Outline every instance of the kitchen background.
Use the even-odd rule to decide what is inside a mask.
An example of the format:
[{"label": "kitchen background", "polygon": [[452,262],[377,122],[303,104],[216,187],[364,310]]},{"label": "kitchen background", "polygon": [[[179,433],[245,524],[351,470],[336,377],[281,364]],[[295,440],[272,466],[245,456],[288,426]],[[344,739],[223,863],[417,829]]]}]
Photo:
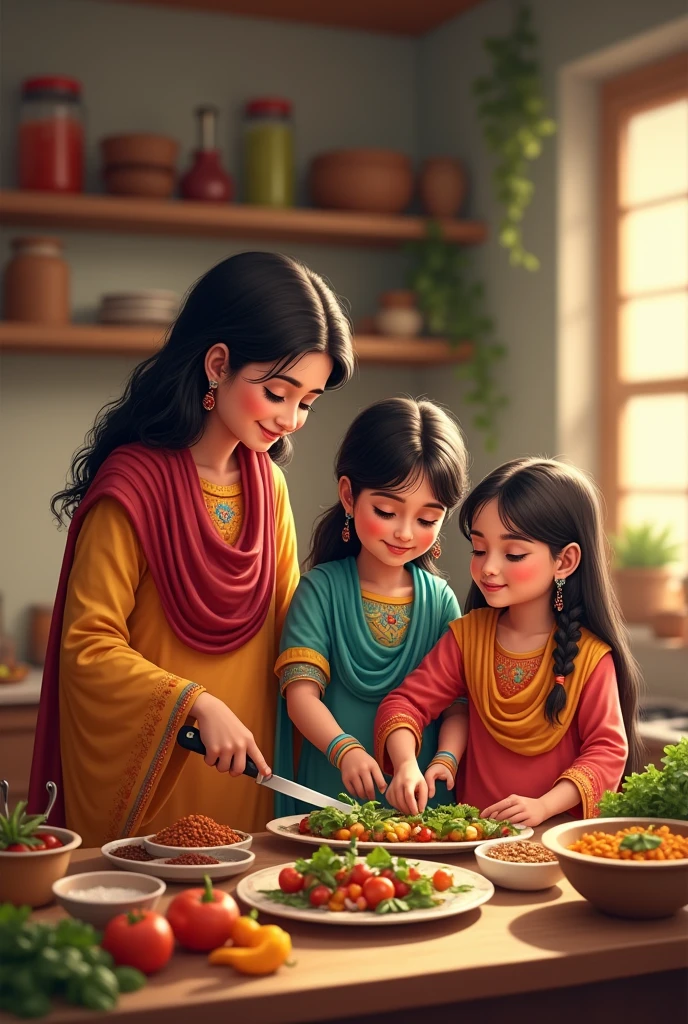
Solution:
[{"label": "kitchen background", "polygon": [[[399,247],[239,237],[118,233],[42,223],[17,194],[18,121],[22,84],[32,76],[65,74],[82,82],[86,133],[86,192],[103,193],[100,139],[137,131],[168,136],[179,141],[178,172],[188,170],[197,144],[196,108],[205,103],[218,108],[218,147],[239,201],[244,197],[242,114],[247,100],[271,95],[290,99],[294,126],[297,206],[309,205],[308,170],[317,153],[369,146],[406,154],[417,169],[427,157],[448,156],[462,161],[470,186],[459,217],[478,222],[465,236],[486,239],[471,248],[474,273],[485,285],[487,305],[507,354],[497,368],[499,387],[508,394],[495,450],[488,451],[448,358],[407,362],[395,341],[376,362],[362,356],[357,378],[344,392],[323,399],[310,426],[299,435],[288,481],[303,557],[315,516],[333,497],[332,458],[344,430],[359,408],[390,393],[425,394],[447,405],[461,420],[473,459],[472,476],[477,480],[499,462],[521,454],[565,455],[601,479],[609,459],[607,425],[597,416],[601,383],[599,297],[605,262],[600,258],[598,122],[603,83],[688,49],[686,0],[531,0],[546,106],[559,129],[531,167],[536,194],[525,220],[525,241],[542,263],[537,273],[513,267],[498,240],[500,213],[492,185],[493,158],[483,140],[471,83],[489,68],[483,40],[509,33],[517,7],[508,0],[425,0],[424,17],[442,9],[447,18],[420,35],[397,31],[418,6],[415,2],[353,4],[255,3],[132,3],[109,0],[1,0],[0,253],[4,266],[12,257],[11,239],[33,235],[58,237],[69,266],[72,322],[94,322],[102,294],[161,288],[183,295],[199,275],[222,257],[249,248],[274,249],[296,255],[332,281],[368,340],[381,293],[405,287],[408,259]],[[71,456],[103,404],[117,395],[140,354],[63,353],[38,332],[24,334],[0,323],[0,477],[2,481],[0,590],[4,599],[4,660],[29,658],[32,607],[51,605],[65,541],[51,519],[47,502],[62,484]],[[672,450],[674,468],[666,504],[679,548],[667,571],[676,584],[664,589],[664,607],[672,612],[657,629],[687,636],[680,579],[688,573],[688,342],[673,335],[680,363],[684,344],[686,365],[671,395],[680,402],[670,437],[658,419],[643,436],[644,452]],[[634,627],[634,645],[646,675],[649,701],[681,707],[688,678],[688,639],[661,639],[643,622]],[[39,676],[35,668],[26,682],[0,686],[0,775],[11,773],[21,793],[34,719]],[[467,588],[467,548],[452,525],[443,540],[443,564],[461,600]],[[333,21],[328,25],[198,10],[202,6],[254,12],[306,10]],[[688,279],[686,241],[675,244],[680,302]],[[684,181],[673,223],[681,236],[688,206]],[[684,726],[654,725],[655,747]],[[375,31],[346,27],[361,9]],[[662,332],[646,337],[647,347],[661,342]],[[421,213],[415,197],[406,212]]]}]

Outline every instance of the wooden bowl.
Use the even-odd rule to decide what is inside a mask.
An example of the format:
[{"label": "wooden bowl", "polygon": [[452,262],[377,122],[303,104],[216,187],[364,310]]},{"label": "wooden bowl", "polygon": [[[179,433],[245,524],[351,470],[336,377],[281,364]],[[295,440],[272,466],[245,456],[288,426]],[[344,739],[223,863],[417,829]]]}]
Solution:
[{"label": "wooden bowl", "polygon": [[173,193],[175,185],[175,175],[174,170],[155,166],[115,166],[106,168],[104,172],[104,178],[107,190],[110,194],[136,196],[152,198],[169,198]]},{"label": "wooden bowl", "polygon": [[54,835],[62,841],[63,846],[55,849],[32,852],[0,853],[0,903],[9,902],[17,906],[26,905],[37,907],[53,902],[53,884],[67,874],[72,851],[82,844],[82,837],[70,830],[45,825],[40,831]]},{"label": "wooden bowl", "polygon": [[137,165],[154,166],[174,171],[180,144],[174,139],[156,134],[133,133],[106,137],[100,142],[103,161],[103,166],[107,169],[118,166]]},{"label": "wooden bowl", "polygon": [[411,160],[404,154],[382,149],[352,149],[331,152],[319,155],[311,162],[310,187],[312,201],[317,207],[384,213],[399,213],[407,207],[412,197],[414,184]]},{"label": "wooden bowl", "polygon": [[585,833],[597,831],[613,834],[631,826],[667,825],[672,833],[688,836],[688,821],[639,817],[590,819],[562,824],[546,830],[540,842],[556,855],[566,878],[577,892],[600,910],[615,916],[636,919],[649,919],[669,917],[688,904],[688,858],[670,861],[628,861],[603,859],[571,851],[567,848]]}]

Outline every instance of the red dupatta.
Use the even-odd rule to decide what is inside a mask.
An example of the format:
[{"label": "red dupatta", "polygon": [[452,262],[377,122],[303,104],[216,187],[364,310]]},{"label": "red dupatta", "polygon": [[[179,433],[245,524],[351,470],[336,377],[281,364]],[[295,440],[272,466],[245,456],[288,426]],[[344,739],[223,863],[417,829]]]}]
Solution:
[{"label": "red dupatta", "polygon": [[131,520],[171,629],[184,644],[199,652],[225,654],[245,645],[263,626],[274,591],[276,559],[274,489],[271,461],[266,453],[254,453],[240,444],[237,449],[244,499],[244,519],[236,545],[228,545],[213,524],[205,506],[196,466],[189,450],[172,451],[131,444],[115,450],[103,464],[74,515],[69,529],[48,641],[34,747],[28,806],[37,814],[46,806],[45,783],[51,779],[58,785],[58,797],[50,819],[53,824],[64,824],[65,816],[60,753],[59,707],[59,666],[66,596],[78,535],[88,511],[103,497],[115,498],[122,505]]}]

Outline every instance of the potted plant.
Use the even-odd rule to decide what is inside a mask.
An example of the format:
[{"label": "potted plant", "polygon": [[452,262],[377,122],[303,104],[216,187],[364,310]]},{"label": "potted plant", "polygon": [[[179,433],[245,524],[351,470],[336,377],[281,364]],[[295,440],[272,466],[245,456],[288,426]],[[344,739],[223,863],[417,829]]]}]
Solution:
[{"label": "potted plant", "polygon": [[613,541],[615,560],[615,583],[618,597],[624,616],[629,623],[647,623],[667,607],[668,582],[672,576],[668,566],[678,558],[679,548],[672,538],[671,527],[659,528],[648,521],[635,526],[627,525]]}]

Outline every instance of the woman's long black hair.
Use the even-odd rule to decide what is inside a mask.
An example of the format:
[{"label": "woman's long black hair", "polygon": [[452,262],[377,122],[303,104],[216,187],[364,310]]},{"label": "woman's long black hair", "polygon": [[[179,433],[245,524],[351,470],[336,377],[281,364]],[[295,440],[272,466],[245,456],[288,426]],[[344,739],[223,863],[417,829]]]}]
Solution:
[{"label": "woman's long black hair", "polygon": [[[424,475],[437,501],[442,503],[450,513],[457,508],[468,487],[467,454],[462,434],[456,422],[439,406],[429,401],[398,397],[377,402],[360,413],[349,427],[336,457],[335,471],[337,480],[345,476],[349,478],[354,499],[365,489],[382,489],[392,491],[415,485]],[[306,567],[311,568],[322,563],[358,555],[362,547],[355,528],[355,517],[350,523],[350,540],[346,543],[341,536],[345,520],[343,506],[338,502],[320,516],[315,526]],[[428,572],[440,574],[429,551],[412,561]]]},{"label": "woman's long black hair", "polygon": [[[514,460],[499,467],[482,480],[471,492],[462,505],[459,515],[462,532],[470,540],[472,523],[479,512],[490,500],[497,499],[499,517],[506,528],[548,545],[554,559],[568,543],[577,543],[581,549],[581,560],[577,569],[567,578],[563,591],[563,611],[554,610],[555,586],[553,582],[551,599],[556,622],[553,675],[565,677],[573,672],[582,625],[610,646],[614,662],[624,723],[629,744],[628,772],[640,770],[643,750],[637,727],[638,704],[641,681],[640,669],[630,650],[628,634],[612,583],[604,530],[601,500],[597,489],[584,473],[558,460],[528,458]],[[545,706],[545,716],[553,726],[566,704],[566,688],[555,680]],[[487,601],[476,584],[472,582],[463,612],[487,605]]]},{"label": "woman's long black hair", "polygon": [[[184,449],[199,440],[204,428],[203,396],[209,386],[204,367],[205,353],[214,343],[223,342],[230,351],[230,378],[249,363],[274,363],[267,377],[283,371],[308,351],[326,352],[335,363],[326,387],[331,390],[345,385],[353,373],[354,361],[350,323],[332,290],[319,275],[291,257],[267,252],[247,252],[224,259],[201,278],[191,290],[162,348],[134,368],[121,397],[102,408],[83,446],[74,454],[68,485],[54,496],[50,506],[57,519],[71,518],[108,454],[120,446],[137,441],[155,448]],[[281,464],[289,460],[292,441],[284,436],[269,449],[272,459]]]}]

